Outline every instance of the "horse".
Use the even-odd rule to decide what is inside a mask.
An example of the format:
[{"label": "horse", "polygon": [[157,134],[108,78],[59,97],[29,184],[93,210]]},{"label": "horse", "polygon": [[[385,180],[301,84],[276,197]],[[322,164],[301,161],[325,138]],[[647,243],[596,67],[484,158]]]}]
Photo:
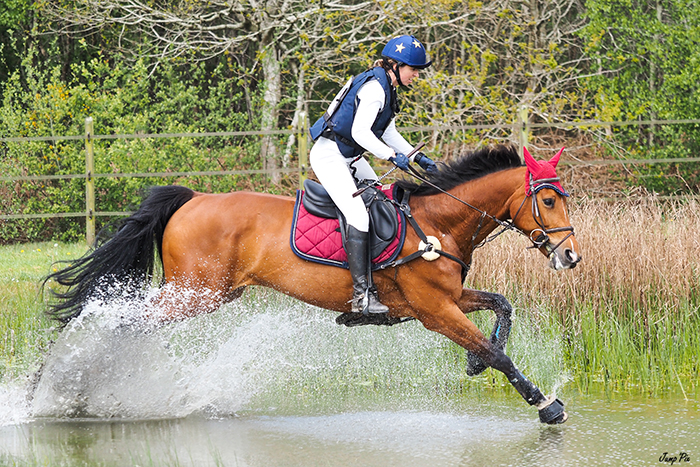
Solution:
[{"label": "horse", "polygon": [[[468,375],[475,375],[490,367],[502,372],[527,403],[537,408],[541,422],[551,424],[563,423],[568,416],[560,399],[545,395],[519,371],[504,350],[510,333],[512,306],[504,295],[462,287],[475,248],[484,243],[496,228],[515,230],[530,239],[533,247],[549,258],[549,266],[557,270],[574,268],[582,258],[569,218],[565,193],[555,172],[562,150],[549,161],[536,161],[526,149],[524,166],[516,149],[510,146],[496,146],[472,152],[441,164],[437,173],[416,175],[421,181],[401,180],[395,182],[410,195],[406,210],[418,228],[407,230],[404,243],[395,265],[372,274],[381,300],[389,309],[387,325],[414,318],[427,329],[444,335],[468,351]],[[115,234],[78,260],[46,277],[44,284],[52,280],[67,288],[53,292],[56,298],[46,311],[50,316],[64,324],[79,315],[86,300],[117,281],[152,281],[155,267],[161,266],[165,285],[147,306],[147,317],[162,324],[217,310],[221,305],[239,297],[248,286],[269,287],[316,307],[349,314],[352,283],[348,270],[304,260],[292,252],[289,239],[295,201],[292,197],[245,191],[217,194],[200,193],[179,185],[153,187],[136,212],[124,220]],[[497,318],[490,338],[486,337],[466,315],[477,310],[492,310]],[[429,262],[415,253],[438,253]]]}]

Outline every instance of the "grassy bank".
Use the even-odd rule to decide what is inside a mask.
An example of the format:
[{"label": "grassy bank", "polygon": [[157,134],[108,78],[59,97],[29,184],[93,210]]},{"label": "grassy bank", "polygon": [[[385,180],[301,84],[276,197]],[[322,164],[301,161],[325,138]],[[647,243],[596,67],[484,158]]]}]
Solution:
[{"label": "grassy bank", "polygon": [[40,357],[56,334],[55,323],[45,317],[42,312],[44,300],[40,285],[42,278],[51,270],[53,262],[81,256],[87,249],[84,245],[45,242],[29,244],[4,246],[0,247],[0,380],[25,375],[37,365]]},{"label": "grassy bank", "polygon": [[[700,353],[700,258],[700,241],[696,235],[700,228],[700,205],[693,201],[664,204],[649,198],[643,202],[611,203],[581,200],[571,206],[572,221],[583,252],[583,260],[575,270],[557,272],[547,269],[545,257],[527,247],[528,241],[511,233],[506,233],[477,252],[467,282],[470,287],[503,293],[515,306],[515,325],[508,352],[530,378],[553,385],[564,363],[573,380],[568,383],[586,393],[591,387],[656,394],[669,391],[695,394],[700,378],[700,364],[697,357]],[[87,249],[81,244],[44,243],[0,247],[0,371],[4,375],[23,375],[41,360],[41,353],[55,336],[54,324],[43,317],[39,283],[55,260],[80,256]],[[491,313],[479,312],[473,317],[487,333]],[[543,368],[552,368],[552,375],[538,374]],[[455,347],[454,358],[463,358],[464,353]],[[531,364],[539,358],[550,358],[548,362]]]}]

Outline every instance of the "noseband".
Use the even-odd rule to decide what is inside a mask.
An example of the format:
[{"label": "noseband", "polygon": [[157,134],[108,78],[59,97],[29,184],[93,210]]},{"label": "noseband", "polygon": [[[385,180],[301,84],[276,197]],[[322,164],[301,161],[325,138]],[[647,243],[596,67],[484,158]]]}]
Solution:
[{"label": "noseband", "polygon": [[[553,190],[563,196],[564,195],[558,187],[553,184],[560,181],[559,177],[533,180],[531,173],[529,176],[529,190],[531,201],[531,210],[533,218],[539,227],[530,233],[529,238],[533,245],[529,248],[545,248],[549,256],[556,250],[570,237],[575,234],[573,226],[550,228],[546,228],[537,200],[537,193],[544,188],[548,188]],[[569,232],[562,240],[552,247],[551,244],[549,234],[558,232]],[[512,220],[513,224],[522,209],[527,198],[527,195]]]}]

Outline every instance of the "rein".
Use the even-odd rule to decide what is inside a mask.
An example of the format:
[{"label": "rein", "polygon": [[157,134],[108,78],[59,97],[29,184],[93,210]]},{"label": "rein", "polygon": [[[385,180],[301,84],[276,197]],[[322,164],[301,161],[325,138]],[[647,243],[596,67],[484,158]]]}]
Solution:
[{"label": "rein", "polygon": [[[459,202],[480,213],[481,215],[477,229],[472,237],[472,245],[473,249],[478,248],[493,240],[508,230],[514,231],[524,236],[527,236],[513,225],[513,222],[521,210],[526,198],[523,201],[514,218],[511,222],[503,221],[481,209],[459,198],[443,189],[426,179],[418,173],[416,169],[409,165],[409,174],[420,181],[434,188],[440,192],[450,197]],[[474,242],[482,226],[485,218],[488,218],[502,227],[502,230],[491,236],[486,239],[478,245],[474,245]]]},{"label": "rein", "polygon": [[[502,220],[444,190],[420,175],[415,168],[409,165],[409,174],[420,181],[476,211],[481,214],[478,226],[472,237],[472,250],[479,248],[498,237],[507,230],[515,231],[519,234],[527,237],[534,244],[528,248],[545,248],[549,256],[570,237],[575,234],[573,226],[549,228],[545,226],[540,212],[536,194],[543,188],[552,188],[559,192],[552,183],[560,181],[559,177],[553,178],[541,179],[534,181],[531,173],[529,179],[530,196],[532,203],[532,211],[533,217],[540,228],[532,231],[529,235],[516,228],[514,223],[521,211],[528,197],[524,198],[516,214],[510,222]],[[483,225],[484,218],[488,218],[502,227],[500,231],[485,239],[476,246],[474,242]],[[551,241],[548,234],[565,231],[569,232],[562,240],[553,247],[547,245]],[[533,236],[536,232],[540,233],[534,239]],[[441,255],[445,252],[436,251]]]}]

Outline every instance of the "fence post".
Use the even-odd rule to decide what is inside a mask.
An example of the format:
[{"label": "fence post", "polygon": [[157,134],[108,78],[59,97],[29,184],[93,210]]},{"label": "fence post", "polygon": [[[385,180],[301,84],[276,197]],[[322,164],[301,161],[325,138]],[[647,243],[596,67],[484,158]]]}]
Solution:
[{"label": "fence post", "polygon": [[85,121],[85,138],[86,160],[86,241],[89,247],[95,243],[95,214],[94,165],[94,127],[92,117],[87,117]]},{"label": "fence post", "polygon": [[521,125],[519,135],[520,148],[519,148],[521,160],[525,159],[524,158],[524,149],[527,145],[529,138],[529,126],[528,109],[526,105],[521,105],[519,109],[518,116]]},{"label": "fence post", "polygon": [[307,148],[308,136],[308,125],[306,112],[302,111],[299,115],[298,136],[297,134],[299,157],[298,156],[299,164],[299,189],[303,189],[303,182],[307,179],[308,163],[308,152]]}]

